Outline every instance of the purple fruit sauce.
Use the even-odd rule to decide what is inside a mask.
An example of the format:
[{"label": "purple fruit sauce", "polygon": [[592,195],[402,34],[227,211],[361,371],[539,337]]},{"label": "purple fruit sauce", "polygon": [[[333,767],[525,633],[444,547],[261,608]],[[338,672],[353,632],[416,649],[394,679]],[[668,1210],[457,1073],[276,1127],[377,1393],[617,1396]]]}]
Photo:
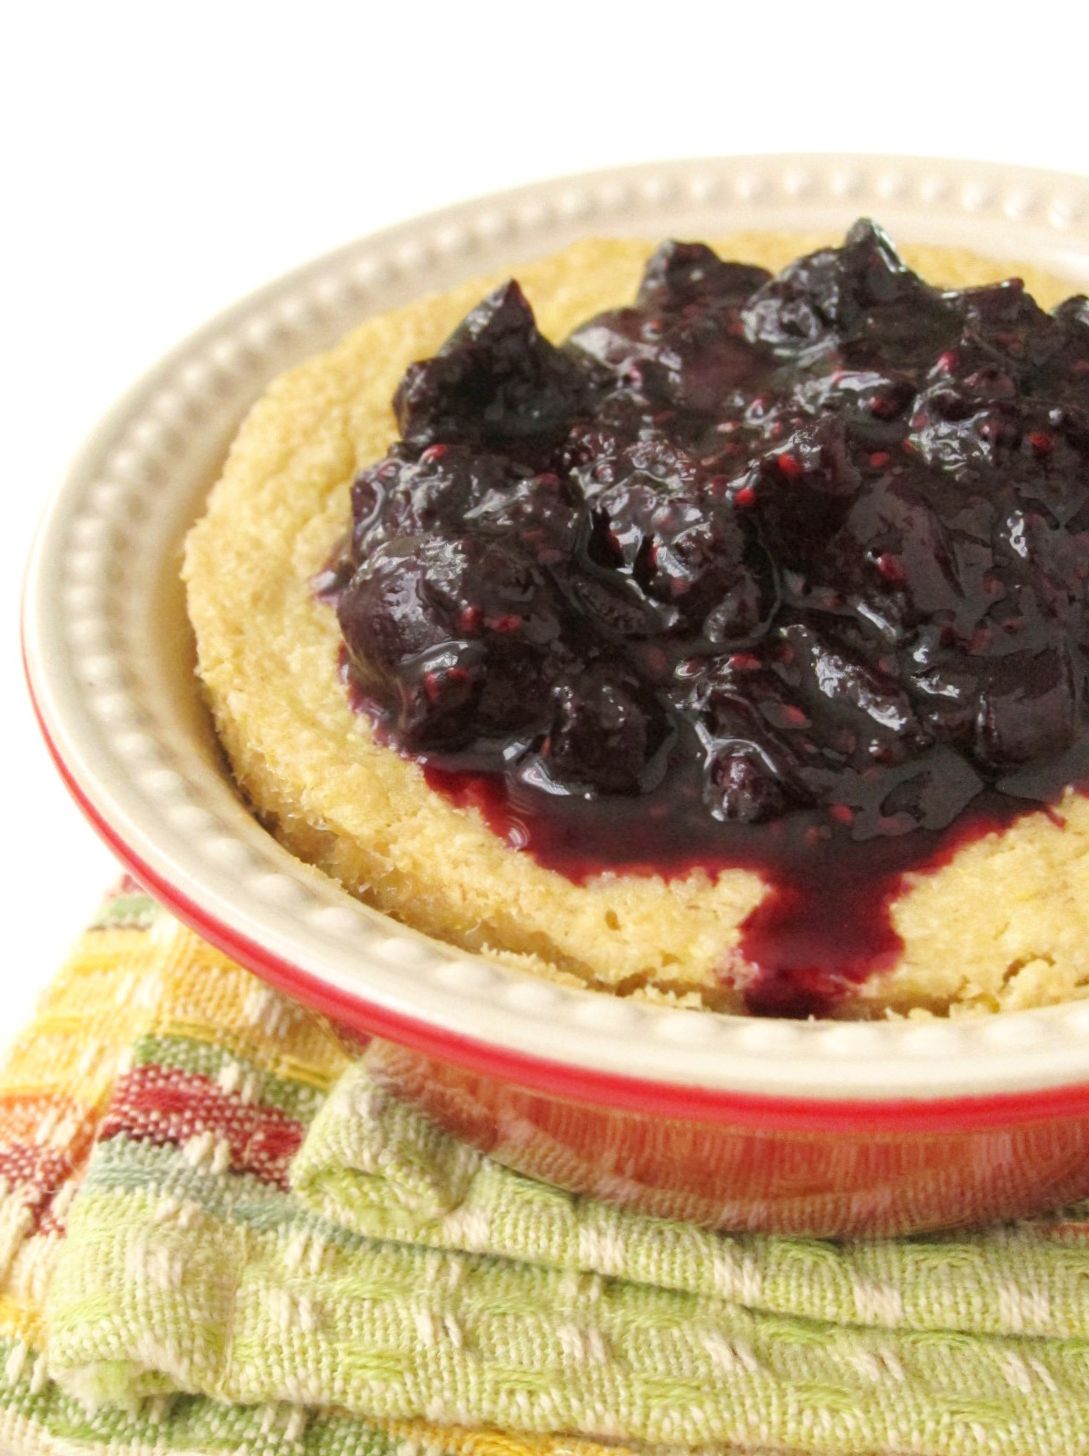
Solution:
[{"label": "purple fruit sauce", "polygon": [[588,320],[559,348],[544,339],[516,282],[481,302],[434,358],[410,366],[394,398],[401,439],[353,483],[351,538],[317,588],[336,603],[354,695],[392,747],[423,762],[431,786],[459,805],[473,804],[508,843],[577,882],[604,870],[672,875],[737,866],[758,871],[769,891],[743,927],[736,977],[754,1013],[825,1015],[853,984],[895,960],[900,946],[888,913],[906,872],[933,868],[962,844],[1089,783],[1089,302],[1080,296],[1045,314],[1015,281],[956,292],[939,292],[906,268],[879,228],[860,221],[842,246],[803,257],[779,275],[721,260],[700,244],[665,243],[650,260],[635,304]]}]

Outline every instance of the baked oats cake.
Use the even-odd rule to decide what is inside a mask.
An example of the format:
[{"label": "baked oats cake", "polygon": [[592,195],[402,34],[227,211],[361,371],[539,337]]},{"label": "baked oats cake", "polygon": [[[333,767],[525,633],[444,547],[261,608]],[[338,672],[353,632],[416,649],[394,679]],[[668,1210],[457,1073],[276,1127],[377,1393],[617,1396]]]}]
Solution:
[{"label": "baked oats cake", "polygon": [[716,1011],[860,1017],[1024,1008],[1079,996],[1089,989],[1089,703],[1089,305],[1056,278],[946,248],[894,247],[866,221],[836,246],[827,239],[740,234],[714,245],[588,239],[506,276],[475,280],[373,319],[275,382],[246,418],[186,549],[184,569],[204,691],[241,793],[285,846],[376,907],[427,933],[544,977]]}]

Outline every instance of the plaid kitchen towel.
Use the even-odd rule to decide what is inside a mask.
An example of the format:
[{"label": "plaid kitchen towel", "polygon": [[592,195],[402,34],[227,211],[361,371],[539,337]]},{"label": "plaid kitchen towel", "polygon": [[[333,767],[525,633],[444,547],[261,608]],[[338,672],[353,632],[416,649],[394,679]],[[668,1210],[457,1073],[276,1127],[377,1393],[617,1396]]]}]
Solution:
[{"label": "plaid kitchen towel", "polygon": [[793,1452],[819,1456],[1077,1456],[1089,1448],[1089,1206],[1001,1230],[870,1244],[720,1235],[575,1198],[507,1171],[453,1140],[383,1091],[370,1064],[320,1017],[274,993],[131,890],[109,903],[14,1051],[0,1089],[0,1435],[17,1451],[360,1453],[434,1452],[436,1456],[588,1456],[596,1441],[700,1452]]}]

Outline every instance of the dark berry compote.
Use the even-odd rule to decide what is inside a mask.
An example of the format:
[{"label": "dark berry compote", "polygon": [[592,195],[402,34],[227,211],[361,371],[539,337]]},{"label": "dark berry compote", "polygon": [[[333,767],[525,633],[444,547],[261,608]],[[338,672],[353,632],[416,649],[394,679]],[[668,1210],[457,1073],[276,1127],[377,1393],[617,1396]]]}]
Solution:
[{"label": "dark berry compote", "polygon": [[589,319],[559,348],[541,335],[517,282],[506,283],[474,309],[434,358],[410,366],[394,397],[401,439],[352,485],[350,547],[319,584],[336,603],[353,695],[390,746],[423,762],[431,785],[458,805],[474,805],[513,847],[576,881],[606,870],[669,876],[741,866],[759,872],[769,890],[741,930],[740,959],[749,1010],[784,1015],[827,1014],[854,983],[895,961],[900,946],[888,912],[905,873],[935,866],[960,844],[1089,781],[1086,675],[1089,647],[1089,301],[1078,296],[1045,314],[1017,280],[949,293],[931,287],[906,267],[877,226],[861,221],[840,248],[811,253],[775,277],[692,244],[666,242],[650,259],[635,303]]}]

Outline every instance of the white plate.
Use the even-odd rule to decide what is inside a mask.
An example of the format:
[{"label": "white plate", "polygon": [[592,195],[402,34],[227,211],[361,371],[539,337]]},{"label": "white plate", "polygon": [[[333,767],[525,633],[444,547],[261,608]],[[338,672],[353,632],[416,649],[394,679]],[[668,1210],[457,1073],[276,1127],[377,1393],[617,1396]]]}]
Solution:
[{"label": "white plate", "polygon": [[471,275],[517,264],[587,233],[698,237],[745,229],[845,228],[858,214],[873,214],[899,239],[951,244],[1038,263],[1071,278],[1071,293],[1089,284],[1089,180],[955,161],[799,156],[720,159],[649,166],[565,179],[458,206],[359,241],[292,274],[227,311],[154,368],[104,422],[48,509],[30,564],[25,601],[25,646],[32,688],[48,739],[74,790],[121,854],[180,912],[254,968],[389,1035],[532,1080],[537,1057],[552,1063],[551,1080],[588,1073],[681,1087],[810,1099],[940,1098],[1053,1088],[1089,1081],[1089,1003],[928,1025],[771,1022],[669,1010],[537,982],[416,934],[353,900],[334,883],[284,852],[241,806],[212,738],[192,673],[192,646],[178,575],[180,541],[200,507],[243,413],[272,375],[328,344],[360,319]]}]

